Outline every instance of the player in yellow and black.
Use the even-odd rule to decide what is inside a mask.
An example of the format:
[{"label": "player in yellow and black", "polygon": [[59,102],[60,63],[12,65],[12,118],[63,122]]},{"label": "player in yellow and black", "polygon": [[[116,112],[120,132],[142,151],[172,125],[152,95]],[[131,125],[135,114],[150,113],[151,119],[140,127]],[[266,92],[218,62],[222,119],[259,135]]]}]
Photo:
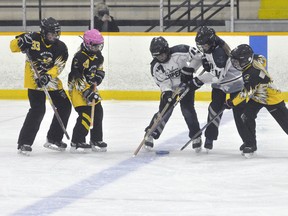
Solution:
[{"label": "player in yellow and black", "polygon": [[[61,31],[59,23],[52,17],[41,20],[40,32],[22,33],[10,42],[10,48],[12,52],[20,52],[24,53],[28,52],[31,59],[26,59],[24,87],[28,89],[28,96],[30,104],[30,108],[23,125],[18,140],[18,148],[20,153],[28,154],[32,151],[31,147],[34,141],[45,113],[45,106],[46,96],[41,86],[46,86],[53,103],[57,109],[60,117],[65,127],[66,127],[71,111],[71,104],[63,88],[62,83],[58,76],[63,70],[68,57],[68,51],[66,45],[61,41],[59,39]],[[44,147],[56,150],[64,151],[67,146],[62,140],[64,133],[57,119],[54,115],[50,128],[47,134],[47,141],[44,145]],[[30,64],[30,60],[34,65],[41,77],[38,79]]]},{"label": "player in yellow and black", "polygon": [[[73,130],[70,152],[80,152],[92,150],[95,151],[106,151],[107,144],[103,140],[102,122],[103,120],[103,110],[98,92],[96,87],[99,86],[104,78],[105,74],[103,67],[104,58],[101,53],[104,43],[104,38],[98,30],[94,29],[85,31],[80,49],[75,55],[72,61],[71,71],[69,74],[68,82],[69,92],[73,105],[78,114],[77,122]],[[91,106],[93,106],[93,99],[96,103],[93,121],[93,128],[90,130],[91,116]],[[90,144],[86,143],[86,137],[89,132],[90,131]]]},{"label": "player in yellow and black", "polygon": [[265,57],[255,54],[250,46],[246,44],[242,44],[231,51],[231,61],[233,66],[237,69],[242,71],[242,75],[244,82],[244,89],[232,100],[227,100],[225,104],[226,109],[232,108],[238,105],[244,100],[248,100],[242,118],[245,125],[246,135],[244,144],[240,147],[240,151],[250,156],[257,150],[256,135],[256,124],[255,120],[260,109],[264,107],[268,110],[284,131],[288,134],[288,110],[285,104],[281,91],[273,84],[273,80],[265,69],[266,63]]}]

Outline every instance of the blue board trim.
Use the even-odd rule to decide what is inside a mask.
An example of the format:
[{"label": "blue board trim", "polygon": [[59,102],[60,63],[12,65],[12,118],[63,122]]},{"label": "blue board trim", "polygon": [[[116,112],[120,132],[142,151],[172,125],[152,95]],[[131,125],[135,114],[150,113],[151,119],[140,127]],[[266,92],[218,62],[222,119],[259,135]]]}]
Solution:
[{"label": "blue board trim", "polygon": [[[252,48],[254,52],[254,53],[263,55],[267,59],[268,59],[268,37],[266,36],[249,36],[249,43]],[[266,68],[268,66],[268,62],[267,60],[267,65]]]}]

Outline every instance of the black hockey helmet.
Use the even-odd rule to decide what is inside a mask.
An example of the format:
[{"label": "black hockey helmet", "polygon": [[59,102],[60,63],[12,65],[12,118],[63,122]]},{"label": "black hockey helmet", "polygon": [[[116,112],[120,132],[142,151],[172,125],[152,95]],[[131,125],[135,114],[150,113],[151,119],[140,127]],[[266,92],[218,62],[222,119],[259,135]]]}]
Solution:
[{"label": "black hockey helmet", "polygon": [[198,49],[202,52],[206,53],[210,53],[215,48],[216,34],[215,30],[206,26],[202,26],[198,31],[195,40],[196,44]]},{"label": "black hockey helmet", "polygon": [[157,59],[160,62],[164,62],[168,61],[170,56],[170,52],[168,43],[165,38],[161,37],[154,37],[151,42],[150,47],[150,51],[152,55],[152,57]]},{"label": "black hockey helmet", "polygon": [[241,44],[231,51],[231,62],[234,67],[239,70],[243,70],[246,67],[252,63],[254,55],[254,53],[252,49],[249,45],[245,44]]},{"label": "black hockey helmet", "polygon": [[55,42],[59,39],[61,32],[61,28],[58,22],[58,21],[51,17],[40,20],[42,21],[41,22],[40,27],[40,32],[42,36],[46,43],[51,44]]}]

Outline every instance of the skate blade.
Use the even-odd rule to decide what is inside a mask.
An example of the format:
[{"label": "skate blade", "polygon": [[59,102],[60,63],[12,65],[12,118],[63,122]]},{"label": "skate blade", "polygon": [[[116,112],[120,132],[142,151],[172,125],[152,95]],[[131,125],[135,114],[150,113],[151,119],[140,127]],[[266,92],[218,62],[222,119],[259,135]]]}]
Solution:
[{"label": "skate blade", "polygon": [[92,147],[92,151],[95,152],[107,152],[107,148],[106,147],[102,148],[98,147],[93,146],[95,147]]},{"label": "skate blade", "polygon": [[24,151],[18,150],[18,154],[21,155],[26,156],[30,156],[31,152],[28,151]]},{"label": "skate blade", "polygon": [[202,150],[202,148],[200,147],[196,148],[194,148],[195,153],[200,153]]},{"label": "skate blade", "polygon": [[143,149],[147,152],[152,152],[153,150],[153,148],[149,146],[144,145],[144,148]]},{"label": "skate blade", "polygon": [[208,148],[207,148],[205,148],[207,154],[212,150]]},{"label": "skate blade", "polygon": [[56,151],[62,152],[65,151],[66,148],[55,147],[55,146],[47,144],[44,144],[43,146],[48,149],[50,149]]},{"label": "skate blade", "polygon": [[243,153],[242,151],[241,155],[248,159],[252,158],[256,155],[255,152],[251,153]]},{"label": "skate blade", "polygon": [[82,149],[84,148],[80,149],[82,148],[76,148],[78,149],[74,148],[71,147],[70,149],[70,153],[75,154],[84,154],[92,152],[91,151],[91,149]]}]

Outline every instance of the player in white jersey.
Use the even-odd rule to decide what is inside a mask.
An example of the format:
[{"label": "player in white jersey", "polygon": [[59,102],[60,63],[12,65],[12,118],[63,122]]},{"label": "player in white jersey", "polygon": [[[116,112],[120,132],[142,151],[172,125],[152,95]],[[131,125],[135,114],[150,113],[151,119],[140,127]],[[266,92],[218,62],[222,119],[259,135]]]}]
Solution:
[{"label": "player in white jersey", "polygon": [[[146,132],[151,129],[154,122],[165,106],[170,101],[171,105],[173,104],[172,95],[180,84],[181,83],[185,83],[189,81],[193,78],[193,74],[201,65],[201,53],[195,47],[191,47],[187,45],[178,45],[170,48],[165,38],[161,37],[154,37],[151,42],[150,49],[153,59],[151,63],[151,73],[155,82],[160,87],[161,94],[159,110],[153,117],[149,125],[145,130]],[[190,89],[180,102],[181,110],[189,130],[189,137],[191,137],[200,130],[198,119],[194,106],[195,91]],[[159,127],[147,138],[144,144],[146,148],[153,148],[153,139],[158,139],[172,113],[170,112]],[[196,146],[201,146],[201,134],[192,141],[193,148]]]},{"label": "player in white jersey", "polygon": [[[230,48],[221,38],[217,36],[214,29],[204,26],[198,30],[195,40],[198,48],[203,54],[202,63],[206,72],[196,77],[194,77],[190,87],[195,89],[199,88],[204,84],[211,83],[212,91],[212,100],[208,108],[208,122],[218,113],[222,110],[225,100],[226,94],[230,94],[230,98],[234,98],[243,88],[242,72],[233,67],[229,58]],[[205,133],[206,140],[204,146],[207,150],[211,150],[213,147],[213,141],[217,140],[219,132],[218,128],[221,120],[222,114],[217,118],[206,128]],[[237,129],[242,141],[244,136],[243,129],[244,126],[241,117],[242,116],[245,103],[244,101],[237,109],[233,109],[233,113]]]}]

